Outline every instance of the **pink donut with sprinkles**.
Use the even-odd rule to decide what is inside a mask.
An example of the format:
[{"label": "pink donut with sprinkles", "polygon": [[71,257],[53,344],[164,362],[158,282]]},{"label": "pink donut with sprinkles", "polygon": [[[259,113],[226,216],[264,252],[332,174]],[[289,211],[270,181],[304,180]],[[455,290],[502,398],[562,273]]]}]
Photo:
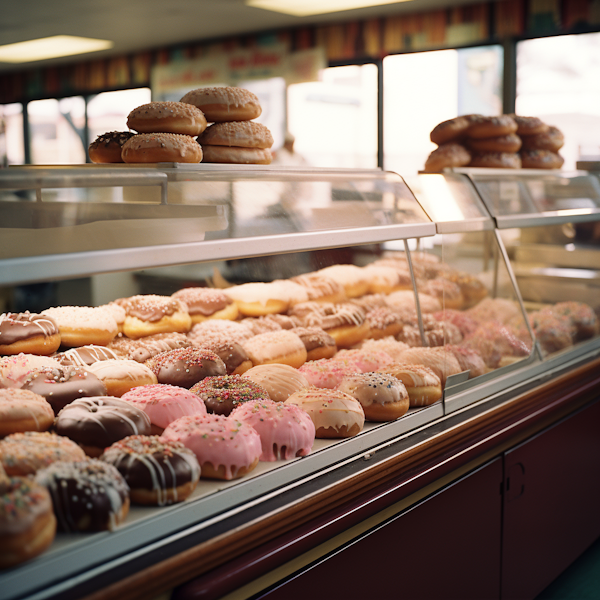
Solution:
[{"label": "pink donut with sprinkles", "polygon": [[336,361],[333,359],[322,359],[314,361],[308,361],[297,370],[304,376],[311,386],[322,388],[333,389],[337,387],[345,376],[355,372],[355,367],[342,361]]},{"label": "pink donut with sprinkles", "polygon": [[363,373],[375,371],[394,362],[391,356],[386,352],[382,350],[365,348],[361,349],[341,350],[331,359],[336,362],[341,362],[353,368],[354,371]]}]

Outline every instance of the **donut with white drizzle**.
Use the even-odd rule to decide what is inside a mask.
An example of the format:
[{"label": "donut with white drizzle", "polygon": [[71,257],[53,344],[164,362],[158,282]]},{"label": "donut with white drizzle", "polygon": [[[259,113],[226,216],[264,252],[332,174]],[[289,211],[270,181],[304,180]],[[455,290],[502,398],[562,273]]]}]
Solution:
[{"label": "donut with white drizzle", "polygon": [[43,355],[50,355],[60,347],[61,338],[58,326],[55,320],[49,316],[26,311],[21,313],[8,312],[0,315],[0,354],[9,355],[18,354],[22,352]]}]

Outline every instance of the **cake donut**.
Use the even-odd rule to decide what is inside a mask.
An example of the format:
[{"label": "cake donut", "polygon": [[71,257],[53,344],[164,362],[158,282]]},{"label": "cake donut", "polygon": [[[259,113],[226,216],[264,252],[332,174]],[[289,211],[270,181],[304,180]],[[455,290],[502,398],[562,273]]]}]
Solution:
[{"label": "cake donut", "polygon": [[66,437],[47,432],[38,432],[29,431],[11,434],[0,441],[0,462],[9,476],[26,476],[35,474],[39,469],[44,468],[57,461],[65,461],[84,460],[86,456],[82,449],[74,442]]},{"label": "cake donut", "polygon": [[307,301],[323,302],[330,303],[340,303],[347,300],[346,294],[343,285],[333,279],[322,274],[310,273],[293,277],[289,280],[305,288],[307,293]]},{"label": "cake donut", "polygon": [[198,141],[203,147],[210,146],[218,146],[268,149],[272,147],[274,141],[270,130],[263,124],[253,121],[237,121],[233,122],[224,122],[214,123],[208,126],[206,130],[199,136]]},{"label": "cake donut", "polygon": [[328,277],[332,279],[344,287],[345,293],[348,299],[359,297],[368,293],[370,284],[368,275],[363,268],[348,264],[342,264],[340,265],[334,265],[318,270],[317,274]]},{"label": "cake donut", "polygon": [[564,163],[564,159],[558,153],[547,150],[523,150],[520,154],[521,162],[523,168],[538,169],[560,169]]},{"label": "cake donut", "polygon": [[87,345],[74,348],[54,354],[52,358],[64,366],[69,366],[84,367],[95,362],[106,360],[112,360],[122,358],[109,347],[94,345]]},{"label": "cake donut", "polygon": [[178,441],[194,452],[200,465],[202,478],[229,480],[240,478],[252,471],[258,463],[262,450],[260,437],[254,428],[237,420],[215,414],[208,414],[204,416],[197,415],[182,417],[168,426],[163,434],[162,439]]},{"label": "cake donut", "polygon": [[430,134],[430,140],[435,144],[440,145],[460,139],[465,136],[470,125],[470,119],[466,116],[459,116],[440,123],[434,127]]},{"label": "cake donut", "polygon": [[238,406],[231,414],[231,418],[251,426],[257,431],[260,437],[262,450],[259,460],[265,462],[273,462],[279,460],[289,460],[293,458],[308,455],[312,448],[315,437],[315,426],[310,416],[305,411],[294,405],[268,400],[250,401]]},{"label": "cake donut", "polygon": [[56,521],[50,496],[46,488],[28,478],[17,477],[0,478],[0,569],[10,568],[29,560],[44,552],[54,541],[56,530]]},{"label": "cake donut", "polygon": [[466,135],[469,138],[492,138],[517,133],[518,125],[514,118],[509,115],[490,116],[474,115],[469,116],[469,127]]},{"label": "cake donut", "polygon": [[305,379],[309,382],[310,386],[321,388],[332,389],[336,388],[345,376],[354,372],[356,368],[352,364],[341,361],[336,361],[332,359],[319,359],[321,360],[308,361],[298,369]]},{"label": "cake donut", "polygon": [[57,416],[54,425],[54,429],[57,434],[65,436],[79,444],[88,456],[97,457],[101,455],[105,448],[117,441],[131,435],[149,435],[151,430],[151,422],[146,413],[131,403],[116,397],[104,396],[77,399],[63,408]]},{"label": "cake donut", "polygon": [[325,389],[310,387],[294,393],[286,400],[284,404],[297,406],[308,413],[314,424],[316,438],[342,438],[351,437],[359,433],[364,427],[365,414],[361,404],[353,397],[338,390]]},{"label": "cake donut", "polygon": [[238,312],[237,305],[221,290],[212,288],[194,287],[187,287],[175,292],[172,297],[184,303],[187,307],[191,318],[192,324],[198,323],[207,319],[220,319],[235,320],[238,316]]},{"label": "cake donut", "polygon": [[433,370],[423,365],[407,363],[394,363],[381,369],[381,373],[388,374],[393,376],[404,384],[408,394],[410,407],[417,407],[430,405],[438,401],[442,398],[442,387],[440,379]]},{"label": "cake donut", "polygon": [[119,397],[131,389],[138,386],[158,383],[154,373],[144,364],[132,360],[124,359],[113,360],[99,361],[86,367],[86,371],[92,374],[100,380],[106,388],[106,395]]},{"label": "cake donut", "polygon": [[122,150],[122,159],[124,163],[200,163],[203,159],[203,149],[193,138],[188,135],[172,133],[142,133],[134,136],[125,143]]},{"label": "cake donut", "polygon": [[424,171],[430,173],[440,172],[447,168],[453,168],[462,167],[468,165],[471,160],[471,154],[464,145],[452,142],[441,145],[430,153],[426,160],[424,167]]},{"label": "cake donut", "polygon": [[256,365],[242,375],[262,387],[267,392],[270,399],[276,402],[283,402],[293,393],[310,385],[308,381],[299,370],[284,364],[269,364],[265,365]]},{"label": "cake donut", "polygon": [[409,410],[409,396],[404,384],[394,376],[388,374],[373,372],[366,373],[356,373],[345,377],[340,384],[337,389],[353,397],[360,402],[363,408],[366,420],[378,422],[390,421],[402,417]]},{"label": "cake donut", "polygon": [[32,431],[46,431],[52,426],[54,419],[54,413],[52,407],[44,397],[31,391],[18,388],[0,388],[0,437],[19,432]]},{"label": "cake donut", "polygon": [[216,353],[205,348],[193,346],[161,353],[147,361],[146,365],[155,375],[158,383],[173,385],[189,389],[195,384],[207,377],[226,375],[226,365]]},{"label": "cake donut", "polygon": [[268,332],[254,336],[242,344],[247,352],[254,366],[261,364],[267,364],[276,363],[285,364],[297,368],[304,364],[307,358],[307,353],[306,348],[300,337],[290,330],[283,330]]},{"label": "cake donut", "polygon": [[184,501],[196,489],[200,476],[200,466],[194,453],[179,442],[159,438],[158,436],[147,436],[133,435],[116,442],[106,449],[101,457],[102,461],[114,466],[123,477],[129,488],[130,501],[135,504],[164,506]]},{"label": "cake donut", "polygon": [[519,151],[522,145],[522,141],[518,134],[513,133],[497,137],[483,138],[474,138],[467,141],[468,148],[473,151],[478,152],[499,152],[514,153]]},{"label": "cake donut", "polygon": [[255,335],[248,327],[240,322],[217,319],[202,322],[194,325],[187,335],[188,339],[195,345],[202,346],[204,342],[212,339],[216,339],[220,340],[225,337],[241,344]]},{"label": "cake donut", "polygon": [[235,302],[242,316],[257,317],[270,314],[283,313],[289,308],[289,297],[283,287],[274,282],[267,283],[253,282],[230,287],[225,289],[225,293]]},{"label": "cake donut", "polygon": [[95,375],[82,367],[66,366],[60,366],[56,368],[49,367],[33,370],[24,380],[22,389],[29,390],[46,398],[56,415],[67,404],[80,397],[106,395],[107,389],[104,383]]},{"label": "cake donut", "polygon": [[114,351],[118,358],[126,358],[138,362],[143,363],[158,354],[170,350],[189,347],[193,345],[192,341],[185,334],[177,332],[154,334],[136,339],[132,339],[125,337],[118,337],[109,344],[108,349]]},{"label": "cake donut", "polygon": [[151,423],[151,435],[161,435],[166,427],[171,423],[181,417],[198,414],[203,415],[207,413],[206,407],[197,395],[185,388],[164,384],[151,384],[134,388],[124,394],[121,399],[132,404],[146,413]]},{"label": "cake donut", "polygon": [[546,150],[557,153],[564,146],[564,135],[559,129],[551,125],[546,132],[530,135],[526,135],[522,136],[522,150]]},{"label": "cake donut", "polygon": [[250,379],[239,375],[225,375],[223,376],[208,377],[194,385],[190,390],[201,399],[210,413],[229,416],[234,409],[241,404],[249,401],[270,399],[267,391],[261,386]]},{"label": "cake donut", "polygon": [[217,87],[205,87],[189,91],[181,98],[181,102],[196,106],[202,111],[209,122],[216,123],[234,121],[248,121],[258,118],[262,111],[258,97],[248,90],[238,87],[221,86]]},{"label": "cake donut", "polygon": [[489,168],[500,168],[519,169],[522,165],[522,157],[518,153],[500,152],[474,152],[469,165],[470,167]]},{"label": "cake donut", "polygon": [[98,136],[89,146],[88,151],[88,155],[92,163],[106,164],[111,163],[122,163],[122,148],[125,142],[135,134],[128,131],[111,131]]},{"label": "cake donut", "polygon": [[158,133],[183,134],[189,136],[198,136],[207,128],[207,121],[203,112],[196,107],[187,103],[166,101],[157,101],[142,105],[132,110],[127,117],[127,127],[139,133],[153,134]]},{"label": "cake donut", "polygon": [[0,354],[11,355],[22,353],[28,353],[42,355],[50,355],[59,348],[61,340],[59,329],[56,322],[51,317],[26,311],[21,313],[4,313],[0,315]]},{"label": "cake donut", "polygon": [[114,317],[108,310],[100,307],[76,306],[53,307],[45,310],[40,314],[53,318],[57,323],[60,333],[62,346],[74,347],[92,344],[105,346],[114,339],[118,332],[118,326]]},{"label": "cake donut", "polygon": [[230,375],[233,374],[239,375],[252,368],[253,364],[248,354],[242,345],[233,340],[228,340],[224,337],[222,338],[211,338],[196,346],[209,350],[215,353],[224,362],[226,369],[226,374]]},{"label": "cake donut", "polygon": [[334,338],[329,333],[318,327],[296,327],[290,330],[290,331],[299,337],[304,345],[307,353],[307,361],[331,358],[337,353],[337,346]]},{"label": "cake donut", "polygon": [[150,294],[144,294],[122,299],[116,302],[126,310],[126,316],[123,326],[123,332],[128,338],[136,339],[154,334],[175,332],[186,333],[191,329],[192,321],[185,304],[173,297]]},{"label": "cake donut", "polygon": [[129,509],[129,488],[123,477],[113,465],[95,459],[82,461],[68,462],[57,462],[37,472],[35,481],[46,488],[50,494],[59,530],[67,532],[96,531],[113,530],[125,519]]}]

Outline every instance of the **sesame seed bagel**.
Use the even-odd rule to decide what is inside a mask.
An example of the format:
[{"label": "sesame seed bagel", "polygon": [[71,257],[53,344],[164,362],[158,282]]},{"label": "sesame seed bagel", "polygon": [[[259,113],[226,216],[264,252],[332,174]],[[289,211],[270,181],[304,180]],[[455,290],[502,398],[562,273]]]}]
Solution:
[{"label": "sesame seed bagel", "polygon": [[269,149],[257,148],[234,147],[213,145],[203,145],[204,158],[202,162],[209,163],[246,164],[270,164],[272,161],[272,156]]},{"label": "sesame seed bagel", "polygon": [[208,123],[202,111],[196,107],[182,102],[167,102],[152,102],[139,106],[130,112],[127,119],[127,127],[139,133],[167,133],[184,134],[194,136],[200,135],[206,128]]},{"label": "sesame seed bagel", "polygon": [[202,161],[203,155],[201,146],[191,137],[187,135],[168,133],[146,133],[133,136],[124,144],[122,152],[123,163],[155,163],[166,162],[189,163],[198,163]]},{"label": "sesame seed bagel", "polygon": [[260,123],[252,121],[238,121],[230,122],[214,123],[207,128],[198,139],[198,143],[209,145],[250,148],[271,148],[273,144],[273,138],[269,129]]},{"label": "sesame seed bagel", "polygon": [[236,87],[220,86],[195,89],[187,93],[181,98],[181,102],[193,105],[200,109],[204,114],[209,122],[248,121],[256,118],[261,115],[262,110],[257,96],[248,90]]}]

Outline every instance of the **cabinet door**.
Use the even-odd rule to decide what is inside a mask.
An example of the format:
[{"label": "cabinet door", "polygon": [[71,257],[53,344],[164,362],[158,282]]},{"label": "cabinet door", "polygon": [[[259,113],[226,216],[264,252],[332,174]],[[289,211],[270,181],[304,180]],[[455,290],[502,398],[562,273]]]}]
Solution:
[{"label": "cabinet door", "polygon": [[505,454],[505,487],[502,583],[502,598],[507,599],[533,598],[577,558],[600,534],[600,401],[577,413],[511,450]]},{"label": "cabinet door", "polygon": [[499,598],[500,564],[502,459],[498,458],[461,479],[408,510],[387,521],[336,552],[323,558],[274,588],[257,596],[261,598],[288,600],[312,598],[376,598],[382,600],[402,598],[418,599],[435,598],[467,600],[471,598],[479,600]]}]

